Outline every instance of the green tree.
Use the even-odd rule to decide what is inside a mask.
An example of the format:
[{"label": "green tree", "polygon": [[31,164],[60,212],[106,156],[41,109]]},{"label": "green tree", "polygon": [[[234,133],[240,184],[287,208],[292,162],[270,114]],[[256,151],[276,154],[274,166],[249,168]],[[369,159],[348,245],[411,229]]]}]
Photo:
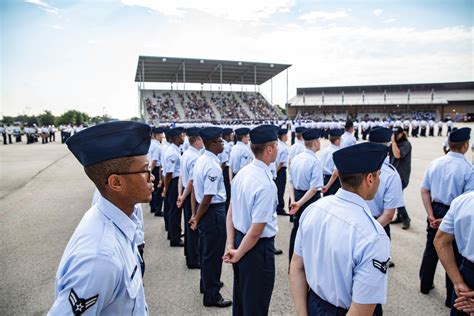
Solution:
[{"label": "green tree", "polygon": [[3,119],[0,121],[4,124],[13,124],[14,122],[14,118],[10,116],[3,116]]},{"label": "green tree", "polygon": [[38,119],[40,124],[43,125],[53,125],[55,122],[55,116],[50,112],[52,111],[45,110],[43,114],[38,115]]},{"label": "green tree", "polygon": [[131,120],[130,121],[138,122],[142,122],[142,119],[138,117],[133,117],[129,119]]},{"label": "green tree", "polygon": [[56,122],[57,125],[65,124],[78,125],[89,122],[90,118],[88,114],[86,113],[74,110],[69,110],[61,115],[61,116],[57,117]]}]

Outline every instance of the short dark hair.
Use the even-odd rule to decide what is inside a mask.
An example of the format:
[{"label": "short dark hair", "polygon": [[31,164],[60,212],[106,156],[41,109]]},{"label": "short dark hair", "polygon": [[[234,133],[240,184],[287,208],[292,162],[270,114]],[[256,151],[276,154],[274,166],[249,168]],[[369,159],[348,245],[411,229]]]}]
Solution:
[{"label": "short dark hair", "polygon": [[272,141],[262,144],[251,144],[251,149],[254,155],[256,156],[260,156],[264,151],[267,146],[271,146],[275,144],[276,141]]},{"label": "short dark hair", "polygon": [[95,185],[102,195],[104,192],[107,184],[108,178],[111,174],[118,173],[122,173],[129,172],[131,166],[134,160],[134,157],[120,157],[84,167],[84,170],[86,174]]},{"label": "short dark hair", "polygon": [[334,144],[337,140],[341,138],[340,136],[329,136],[329,141],[330,139],[331,144]]},{"label": "short dark hair", "polygon": [[378,171],[371,172],[352,174],[345,174],[339,173],[339,178],[342,187],[348,187],[352,189],[356,189],[361,185],[363,180],[367,177],[367,175],[371,173],[375,175],[375,173],[379,171],[377,170]]},{"label": "short dark hair", "polygon": [[247,136],[249,134],[244,134],[246,135],[237,135],[237,139],[238,141],[242,141],[243,137]]},{"label": "short dark hair", "polygon": [[466,142],[467,144],[468,142],[469,141],[458,142],[454,142],[448,141],[449,149],[452,151],[457,152],[461,152],[462,148]]},{"label": "short dark hair", "polygon": [[201,137],[199,136],[189,136],[188,139],[190,144],[192,145]]}]

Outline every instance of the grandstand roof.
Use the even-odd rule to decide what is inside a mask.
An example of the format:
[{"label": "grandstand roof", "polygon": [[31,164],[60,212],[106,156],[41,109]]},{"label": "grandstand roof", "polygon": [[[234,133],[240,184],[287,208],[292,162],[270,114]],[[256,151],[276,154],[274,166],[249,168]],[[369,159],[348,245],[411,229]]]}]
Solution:
[{"label": "grandstand roof", "polygon": [[[139,56],[135,78],[135,82],[183,82],[183,67],[185,72],[185,83],[213,83],[217,84],[221,83],[221,69],[222,71],[222,84],[234,84],[259,85],[265,82],[291,66],[290,64],[263,63],[259,62],[235,61],[203,59],[197,59],[155,56]],[[144,75],[142,81],[142,71]]]}]

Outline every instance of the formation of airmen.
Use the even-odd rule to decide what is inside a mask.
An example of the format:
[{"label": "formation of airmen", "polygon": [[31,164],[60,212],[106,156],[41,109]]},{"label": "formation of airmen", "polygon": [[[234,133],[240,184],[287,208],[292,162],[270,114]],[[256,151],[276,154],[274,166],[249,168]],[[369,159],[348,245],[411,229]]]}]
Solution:
[{"label": "formation of airmen", "polygon": [[[211,124],[151,127],[142,123],[119,121],[93,126],[70,137],[66,143],[98,190],[93,203],[67,244],[56,275],[55,300],[49,314],[127,314],[146,315],[148,311],[143,288],[144,260],[143,214],[139,203],[149,203],[151,212],[163,218],[170,247],[184,247],[185,261],[188,269],[200,269],[200,286],[204,307],[232,307],[233,315],[268,315],[275,280],[275,255],[279,253],[274,242],[280,220],[287,218],[293,223],[288,245],[290,290],[299,315],[383,315],[382,306],[387,300],[387,271],[394,263],[390,255],[390,225],[396,213],[404,208],[403,190],[408,184],[397,163],[408,154],[406,148],[393,143],[408,133],[404,124],[371,125],[367,134],[363,124],[347,120],[325,128],[321,122],[268,122],[259,125],[215,126]],[[430,163],[423,179],[421,195],[427,214],[427,240],[420,270],[420,291],[426,295],[433,287],[433,279],[438,258],[447,271],[446,304],[455,316],[474,311],[474,178],[473,167],[463,156],[469,149],[470,127],[450,131],[448,139],[450,153]],[[220,295],[222,263],[233,264],[233,300]],[[317,156],[323,138],[328,138],[331,144]],[[294,130],[294,144],[288,149],[289,134]],[[284,192],[288,184],[290,201],[284,201]],[[357,143],[359,133],[366,136],[367,142]],[[400,214],[402,222],[409,227],[406,217]]]}]

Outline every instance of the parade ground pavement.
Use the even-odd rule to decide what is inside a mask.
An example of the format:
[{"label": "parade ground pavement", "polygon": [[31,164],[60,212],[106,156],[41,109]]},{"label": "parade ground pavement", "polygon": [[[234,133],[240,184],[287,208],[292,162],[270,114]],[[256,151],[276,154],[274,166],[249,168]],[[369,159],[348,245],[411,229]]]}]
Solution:
[{"label": "parade ground pavement", "polygon": [[[24,142],[6,146],[0,145],[0,268],[0,315],[45,315],[53,303],[53,290],[56,271],[65,247],[76,226],[90,205],[94,188],[78,162],[65,145],[58,143],[28,145]],[[442,147],[445,137],[410,138],[413,148],[411,181],[404,193],[405,204],[412,220],[410,229],[404,232],[399,225],[392,225],[392,240],[391,255],[396,267],[389,269],[388,301],[384,308],[385,315],[448,315],[449,311],[444,305],[445,291],[444,271],[440,263],[437,269],[434,288],[429,295],[420,294],[418,274],[426,238],[426,216],[420,196],[420,186],[426,167],[430,161],[443,155]],[[199,270],[187,270],[182,248],[170,248],[165,234],[163,218],[152,215],[147,204],[143,204],[145,227],[145,254],[146,270],[144,280],[145,291],[150,315],[231,315],[231,308],[222,309],[202,307],[202,296],[199,292]],[[270,309],[271,315],[296,315],[288,284],[288,243],[291,227],[288,217],[279,216],[279,230],[276,240],[276,247],[284,250],[284,254],[276,257],[276,279]],[[224,263],[222,274],[223,288],[221,292],[225,298],[232,298],[232,267]],[[326,140],[321,140],[323,149],[330,143]],[[471,151],[465,157],[471,163]]]}]

